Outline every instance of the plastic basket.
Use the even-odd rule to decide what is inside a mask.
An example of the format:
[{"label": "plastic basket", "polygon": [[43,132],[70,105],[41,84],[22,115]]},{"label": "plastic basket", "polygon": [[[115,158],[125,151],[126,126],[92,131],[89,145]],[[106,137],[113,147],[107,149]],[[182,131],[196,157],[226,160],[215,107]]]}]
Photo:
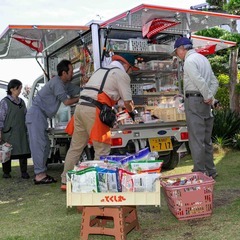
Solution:
[{"label": "plastic basket", "polygon": [[184,177],[189,180],[194,178],[195,182],[200,181],[202,183],[197,183],[175,186],[168,186],[167,182],[161,181],[162,188],[164,192],[167,203],[169,209],[175,217],[179,220],[188,220],[196,218],[200,218],[209,216],[212,214],[213,206],[213,189],[215,181],[210,177],[207,176],[200,172],[195,172],[193,173],[168,176],[167,179],[180,179]]},{"label": "plastic basket", "polygon": [[130,38],[129,41],[129,50],[134,51],[147,51],[149,50],[148,45],[148,41],[146,39]]}]

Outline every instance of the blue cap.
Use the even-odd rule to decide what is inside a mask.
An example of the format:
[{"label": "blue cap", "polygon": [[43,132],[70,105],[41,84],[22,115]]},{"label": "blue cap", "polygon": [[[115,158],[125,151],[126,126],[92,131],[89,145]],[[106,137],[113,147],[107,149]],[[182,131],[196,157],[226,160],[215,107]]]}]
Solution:
[{"label": "blue cap", "polygon": [[192,45],[192,42],[189,38],[185,37],[182,37],[178,38],[175,42],[174,47],[174,51],[179,47],[183,45]]}]

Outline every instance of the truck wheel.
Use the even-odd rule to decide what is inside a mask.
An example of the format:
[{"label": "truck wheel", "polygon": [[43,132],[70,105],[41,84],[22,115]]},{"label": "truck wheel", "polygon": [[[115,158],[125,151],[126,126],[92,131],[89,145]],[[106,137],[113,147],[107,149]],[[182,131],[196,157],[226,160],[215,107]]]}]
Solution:
[{"label": "truck wheel", "polygon": [[54,163],[62,163],[62,159],[61,158],[59,149],[54,153],[56,154],[52,153],[51,152],[51,157],[47,159],[46,166],[49,164]]},{"label": "truck wheel", "polygon": [[92,147],[90,148],[87,146],[86,146],[83,151],[80,157],[80,162],[88,161],[89,160],[93,160],[93,156],[92,153],[93,149]]},{"label": "truck wheel", "polygon": [[170,170],[175,168],[175,166],[176,168],[179,162],[179,154],[177,152],[178,147],[176,148],[172,148],[174,149],[167,154],[165,155],[159,155],[159,159],[162,160],[163,160],[163,166],[162,168],[166,170]]}]

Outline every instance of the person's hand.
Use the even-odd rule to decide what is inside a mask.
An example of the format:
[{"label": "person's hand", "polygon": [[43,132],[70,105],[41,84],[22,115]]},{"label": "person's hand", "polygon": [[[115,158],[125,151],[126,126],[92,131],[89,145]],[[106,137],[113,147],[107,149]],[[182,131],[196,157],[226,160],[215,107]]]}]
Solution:
[{"label": "person's hand", "polygon": [[128,113],[132,119],[134,121],[135,121],[135,117],[138,112],[136,111],[138,110],[133,110],[132,112],[128,112]]},{"label": "person's hand", "polygon": [[212,105],[213,101],[213,99],[211,97],[210,99],[204,100],[204,104],[205,103],[209,105]]}]

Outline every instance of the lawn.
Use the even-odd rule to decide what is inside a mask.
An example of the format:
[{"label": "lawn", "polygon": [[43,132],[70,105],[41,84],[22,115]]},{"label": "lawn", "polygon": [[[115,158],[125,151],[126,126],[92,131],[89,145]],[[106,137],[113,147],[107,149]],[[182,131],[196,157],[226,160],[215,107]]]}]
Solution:
[{"label": "lawn", "polygon": [[[60,190],[60,175],[63,168],[63,164],[53,164],[49,165],[49,174],[55,177],[59,180],[56,184],[34,186],[32,179],[24,180],[20,178],[18,162],[14,160],[11,179],[2,179],[0,176],[0,215],[1,223],[0,240],[36,240],[40,239],[53,240],[75,240],[80,239],[80,234],[81,214],[77,212],[76,208],[66,208],[66,194]],[[240,215],[240,152],[232,151],[223,151],[215,154],[215,161],[219,175],[214,186],[213,214],[209,217],[185,221],[179,221],[172,215],[168,208],[163,194],[162,193],[161,207],[149,206],[142,206],[138,207],[138,215],[141,231],[134,230],[128,234],[128,239],[135,240],[209,240],[221,240],[228,239],[235,240],[240,239],[238,232]],[[175,170],[163,172],[163,176],[175,174],[186,173],[191,172],[192,166],[192,161],[189,155],[181,159],[179,166]],[[110,236],[91,235],[89,239],[99,240],[103,239],[110,240],[115,238]],[[31,161],[29,161],[29,173],[33,179],[33,167]]]}]

